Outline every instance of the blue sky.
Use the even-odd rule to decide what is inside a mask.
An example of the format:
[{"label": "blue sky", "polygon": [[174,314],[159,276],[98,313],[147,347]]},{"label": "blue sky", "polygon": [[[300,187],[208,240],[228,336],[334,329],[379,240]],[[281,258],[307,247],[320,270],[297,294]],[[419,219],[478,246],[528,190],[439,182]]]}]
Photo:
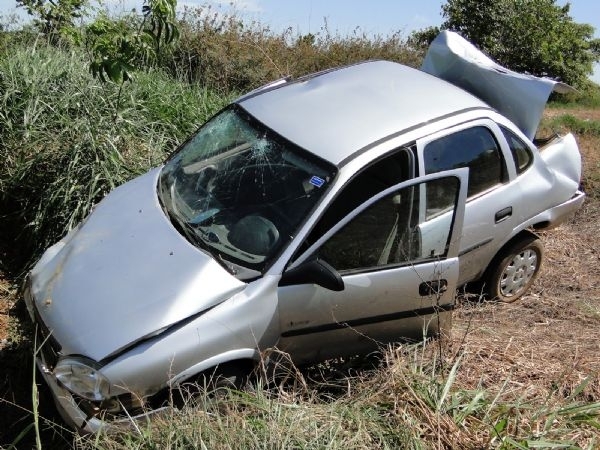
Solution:
[{"label": "blue sky", "polygon": [[[377,34],[386,35],[399,31],[407,36],[413,30],[432,25],[438,25],[442,22],[441,9],[444,0],[282,0],[178,0],[180,10],[185,6],[195,7],[210,4],[213,9],[225,13],[234,10],[241,16],[250,19],[255,19],[277,31],[290,27],[295,31],[301,33],[318,32],[326,20],[329,31],[349,34],[357,29],[370,35]],[[596,0],[571,0],[571,15],[576,22],[588,23],[596,28],[596,37],[600,37],[600,2]],[[129,10],[135,7],[139,10],[144,0],[101,0],[113,10]],[[15,11],[15,0],[0,0],[0,14],[4,15]],[[600,83],[600,67],[596,66],[595,80]],[[566,4],[565,0],[558,0],[559,5]]]},{"label": "blue sky", "polygon": [[[342,34],[352,33],[357,27],[369,34],[388,34],[399,31],[408,33],[412,30],[441,23],[440,9],[444,1],[438,0],[405,1],[393,0],[366,1],[362,0],[239,0],[232,3],[234,8],[253,18],[257,18],[277,29],[291,28],[302,33],[317,32],[327,22],[330,31],[337,31]],[[213,1],[212,3],[223,9],[227,9],[229,1],[225,0],[221,2]]]}]

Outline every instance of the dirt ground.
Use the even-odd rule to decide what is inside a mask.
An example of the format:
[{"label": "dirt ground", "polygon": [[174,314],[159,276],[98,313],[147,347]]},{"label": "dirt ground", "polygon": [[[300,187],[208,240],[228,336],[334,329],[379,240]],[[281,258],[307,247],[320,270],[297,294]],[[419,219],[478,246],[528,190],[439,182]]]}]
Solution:
[{"label": "dirt ground", "polygon": [[[579,395],[582,401],[600,402],[600,266],[600,247],[598,243],[600,228],[600,198],[588,198],[584,206],[569,222],[542,234],[546,252],[541,275],[528,295],[513,304],[461,302],[454,314],[453,351],[464,350],[459,383],[468,388],[502,386],[506,394],[521,398],[531,398],[550,394],[568,396],[589,376],[589,382]],[[31,392],[33,370],[31,344],[21,337],[21,329],[26,321],[26,313],[16,293],[18,288],[0,266],[0,446],[10,444],[30,422]],[[600,171],[600,138],[585,137],[579,141],[583,156],[585,174]],[[68,435],[55,429],[45,429],[45,434],[53,436],[53,448],[67,447]],[[56,417],[48,398],[42,390],[40,405],[42,415]],[[596,120],[600,120],[600,110],[584,113]],[[560,113],[553,109],[552,115]]]},{"label": "dirt ground", "polygon": [[13,305],[13,301],[11,301],[12,293],[9,282],[5,278],[0,280],[0,346],[4,347],[7,342],[8,337],[9,333],[9,324],[10,310]]},{"label": "dirt ground", "polygon": [[546,251],[542,271],[529,294],[513,304],[464,304],[456,310],[454,318],[453,340],[462,344],[467,351],[462,364],[463,380],[471,387],[497,385],[507,381],[510,387],[522,391],[522,395],[533,396],[550,391],[559,391],[566,397],[590,375],[594,377],[583,392],[588,401],[600,401],[600,380],[596,377],[600,371],[600,283],[600,250],[596,244],[600,223],[600,203],[596,200],[588,202],[572,221],[542,235]]}]

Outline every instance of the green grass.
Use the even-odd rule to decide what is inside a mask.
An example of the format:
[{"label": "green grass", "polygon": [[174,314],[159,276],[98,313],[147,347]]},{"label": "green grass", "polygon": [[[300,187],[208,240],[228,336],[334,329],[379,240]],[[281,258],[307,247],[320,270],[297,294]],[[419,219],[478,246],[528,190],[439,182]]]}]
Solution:
[{"label": "green grass", "polygon": [[561,94],[556,94],[552,96],[552,100],[550,103],[550,107],[568,108],[600,108],[600,85],[589,80],[586,84],[580,87],[577,92],[565,95]]},{"label": "green grass", "polygon": [[41,45],[26,47],[16,46],[0,60],[0,158],[3,162],[0,169],[0,228],[17,243],[21,264],[25,263],[79,222],[104,195],[116,186],[160,163],[188,135],[228,101],[227,96],[219,96],[204,88],[175,81],[160,71],[136,74],[135,82],[124,86],[118,102],[119,88],[112,84],[102,84],[91,77],[82,54],[75,50],[63,50]]},{"label": "green grass", "polygon": [[[158,164],[184,138],[231,99],[233,89],[245,90],[285,74],[297,75],[366,58],[388,58],[418,66],[418,54],[408,51],[398,35],[368,41],[359,35],[348,37],[333,35],[326,29],[313,36],[276,35],[259,26],[241,27],[234,17],[223,25],[188,16],[180,45],[159,69],[140,74],[119,93],[119,86],[99,83],[90,76],[82,49],[49,47],[26,34],[21,43],[0,34],[0,245],[10,241],[16,261],[0,261],[0,268],[15,273],[88,214],[91,208],[112,188]],[[199,398],[202,408],[195,408],[192,401],[149,424],[140,424],[131,430],[74,439],[78,448],[134,449],[175,448],[512,448],[595,448],[600,440],[600,402],[585,396],[591,377],[574,386],[568,396],[551,390],[545,397],[514,394],[510,378],[492,385],[465,382],[471,375],[463,370],[461,357],[453,358],[437,344],[407,346],[386,353],[378,369],[348,371],[343,362],[333,362],[306,370],[284,383],[263,380],[252,390]],[[551,128],[568,128],[581,136],[600,137],[600,123],[565,113],[545,124]],[[556,105],[561,108],[600,107],[598,91]],[[9,341],[21,349],[31,350],[32,345],[18,345],[25,333],[17,326],[10,330]],[[32,417],[35,428],[52,426],[33,406]],[[31,385],[32,403],[38,400],[37,388]],[[31,426],[23,424],[24,433],[31,433]],[[314,381],[314,373],[328,372]],[[16,298],[15,288],[5,294]],[[588,177],[600,174],[600,167]],[[558,386],[562,374],[556,374]]]},{"label": "green grass", "polygon": [[221,448],[234,449],[259,448],[277,449],[298,448],[309,449],[332,448],[395,448],[416,449],[439,448],[491,448],[514,449],[539,448],[580,448],[571,436],[600,429],[600,403],[581,401],[578,397],[591,378],[586,379],[566,398],[515,398],[511,395],[508,380],[500,386],[470,390],[455,385],[463,375],[459,357],[443,371],[439,367],[439,354],[432,360],[426,343],[403,347],[401,351],[387,352],[383,367],[365,372],[355,371],[353,376],[329,376],[319,382],[310,381],[299,373],[285,383],[261,383],[247,391],[230,391],[217,397],[203,394],[179,410],[172,409],[149,424],[142,422],[127,431],[104,433],[79,440],[78,445],[84,448],[127,449]]},{"label": "green grass", "polygon": [[579,118],[572,114],[562,114],[544,122],[544,126],[556,130],[567,129],[579,136],[588,135],[598,137],[600,136],[600,121]]}]

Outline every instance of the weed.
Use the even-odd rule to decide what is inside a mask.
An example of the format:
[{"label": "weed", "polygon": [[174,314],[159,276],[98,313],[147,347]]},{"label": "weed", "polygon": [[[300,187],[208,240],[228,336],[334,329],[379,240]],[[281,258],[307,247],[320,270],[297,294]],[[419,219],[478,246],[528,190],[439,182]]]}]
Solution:
[{"label": "weed", "polygon": [[567,129],[580,136],[589,135],[596,136],[600,136],[600,121],[588,119],[581,119],[572,114],[562,114],[547,121],[545,125],[553,129]]},{"label": "weed", "polygon": [[331,32],[325,21],[318,32],[302,35],[296,34],[291,28],[279,34],[258,22],[247,23],[234,14],[224,16],[208,7],[186,9],[180,22],[181,38],[169,58],[165,58],[163,63],[173,75],[201,84],[221,92],[246,91],[285,76],[296,77],[317,71],[370,59],[384,59],[400,62],[415,67],[420,65],[422,54],[410,47],[400,33],[384,36],[368,37],[357,29],[350,37]]},{"label": "weed", "polygon": [[588,82],[579,88],[581,89],[577,92],[565,95],[553,95],[551,105],[551,107],[566,108],[600,108],[600,85],[589,80]]},{"label": "weed", "polygon": [[[225,395],[197,397],[148,424],[139,424],[137,429],[77,438],[76,446],[84,448],[508,448],[594,448],[599,444],[600,412],[598,378],[588,374],[597,372],[598,308],[595,240],[598,220],[598,192],[600,167],[597,163],[598,120],[580,116],[581,105],[598,106],[597,91],[570,102],[552,106],[569,110],[548,122],[552,128],[563,127],[577,132],[584,153],[586,189],[590,198],[575,225],[566,224],[548,239],[553,252],[539,291],[516,305],[468,305],[455,310],[455,340],[434,345],[426,343],[389,349],[378,362],[332,361],[308,369],[288,371],[289,380],[281,383],[266,379],[248,391],[227,390]],[[405,45],[399,34],[367,40],[359,32],[347,37],[330,33],[325,23],[318,33],[298,36],[289,31],[278,34],[259,24],[243,24],[236,16],[227,18],[196,10],[185,15],[179,47],[163,55],[162,70],[136,74],[136,83],[123,87],[123,101],[117,108],[118,88],[93,81],[79,49],[50,47],[25,30],[0,36],[0,252],[11,244],[22,265],[76,224],[108,190],[160,162],[185,136],[228,101],[234,90],[244,91],[284,75],[298,75],[363,59],[385,58],[418,66],[420,56]],[[7,442],[21,446],[32,433],[31,445],[48,447],[44,428],[50,424],[36,408],[51,400],[29,380],[31,346],[22,330],[9,329],[8,339],[16,349],[0,349],[4,372],[2,393],[34,404],[17,436]],[[0,297],[10,298],[4,317],[12,316],[17,295],[12,285],[0,285]],[[17,272],[19,266],[1,252],[1,270]],[[27,395],[17,395],[19,377],[27,378],[22,388]],[[444,364],[438,364],[443,355],[456,355]],[[14,421],[5,413],[6,429]],[[2,397],[3,410],[11,402]]]}]

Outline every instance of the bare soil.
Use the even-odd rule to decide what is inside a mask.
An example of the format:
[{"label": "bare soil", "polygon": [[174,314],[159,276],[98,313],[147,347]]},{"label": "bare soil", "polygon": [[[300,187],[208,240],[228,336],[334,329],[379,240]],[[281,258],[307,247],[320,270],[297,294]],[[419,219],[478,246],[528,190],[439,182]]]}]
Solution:
[{"label": "bare soil", "polygon": [[[557,397],[567,398],[589,377],[587,385],[578,395],[579,401],[600,402],[600,243],[600,199],[595,189],[596,197],[589,196],[584,206],[569,222],[541,235],[547,251],[541,274],[530,293],[514,304],[483,303],[462,301],[455,312],[451,351],[464,353],[457,382],[463,387],[472,389],[480,387],[517,399],[544,399],[550,403]],[[0,447],[11,444],[31,421],[31,389],[33,382],[32,345],[25,336],[26,311],[18,297],[14,278],[3,272],[0,263]],[[45,448],[69,448],[70,434],[47,424],[61,423],[53,409],[49,395],[41,387],[40,413],[51,421],[42,421]],[[584,183],[591,175],[595,180],[600,166],[600,138],[584,137],[579,140],[584,162]],[[580,444],[600,441],[600,435],[593,436],[594,432],[573,430],[570,437]],[[600,110],[567,110],[579,117],[600,120]],[[549,110],[550,115],[561,114],[556,110]],[[1,257],[7,248],[0,248]]]}]

